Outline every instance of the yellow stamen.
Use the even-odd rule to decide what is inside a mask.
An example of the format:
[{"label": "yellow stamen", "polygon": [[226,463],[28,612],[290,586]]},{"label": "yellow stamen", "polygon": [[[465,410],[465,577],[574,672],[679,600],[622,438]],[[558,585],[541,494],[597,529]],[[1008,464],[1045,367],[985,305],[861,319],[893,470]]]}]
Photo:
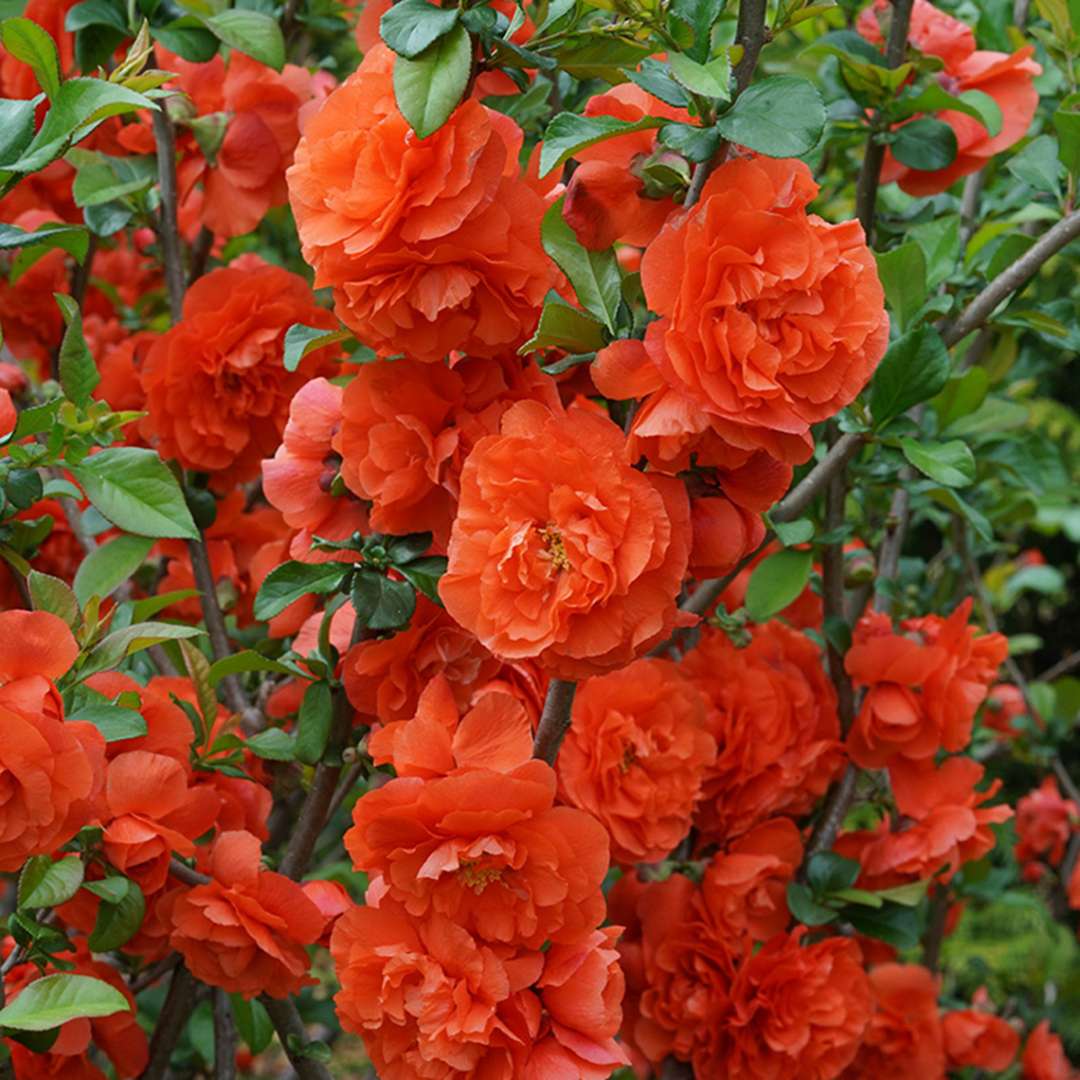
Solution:
[{"label": "yellow stamen", "polygon": [[571,562],[566,552],[562,535],[554,525],[550,524],[544,527],[538,527],[538,532],[546,548],[547,554],[556,570],[567,570],[571,568]]}]

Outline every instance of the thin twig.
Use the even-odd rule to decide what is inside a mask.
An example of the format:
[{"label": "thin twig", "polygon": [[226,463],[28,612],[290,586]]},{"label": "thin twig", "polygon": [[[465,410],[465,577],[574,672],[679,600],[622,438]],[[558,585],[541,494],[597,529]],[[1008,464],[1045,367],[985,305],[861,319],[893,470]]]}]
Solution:
[{"label": "thin twig", "polygon": [[214,988],[212,994],[214,1025],[214,1080],[236,1080],[236,1027],[230,1000],[225,992],[219,988]]},{"label": "thin twig", "polygon": [[197,999],[197,982],[185,966],[181,964],[175,968],[164,1004],[158,1017],[150,1043],[149,1060],[140,1080],[163,1080],[168,1074],[172,1053],[186,1025]]},{"label": "thin twig", "polygon": [[152,113],[153,128],[155,137],[161,201],[158,225],[158,237],[161,247],[172,322],[178,322],[182,316],[185,277],[178,223],[178,197],[174,124],[162,105]]},{"label": "thin twig", "polygon": [[191,248],[190,255],[190,265],[187,283],[189,287],[205,273],[209,256],[214,244],[215,237],[213,232],[204,225],[197,236]]},{"label": "thin twig", "polygon": [[[883,110],[878,110],[872,118],[868,140],[861,169],[856,184],[856,216],[863,228],[868,245],[873,241],[877,196],[885,153],[885,145],[877,139],[887,121]],[[885,55],[886,67],[898,68],[906,53],[909,27],[914,0],[894,0]]]},{"label": "thin twig", "polygon": [[767,40],[766,20],[767,4],[766,0],[740,0],[736,40],[743,49],[743,55],[733,71],[738,94],[749,86],[761,52]]},{"label": "thin twig", "polygon": [[831,849],[854,798],[859,771],[853,764],[849,763],[841,777],[830,789],[827,795],[820,815],[806,847],[803,865],[805,867],[814,854]]},{"label": "thin twig", "polygon": [[1080,667],[1080,651],[1076,651],[1056,663],[1046,670],[1036,678],[1035,682],[1051,682],[1067,674]]},{"label": "thin twig", "polygon": [[154,964],[136,974],[128,986],[132,995],[136,996],[144,990],[158,982],[162,978],[173,971],[177,964],[181,962],[179,955],[175,953],[171,953]]},{"label": "thin twig", "polygon": [[[890,506],[886,526],[886,532],[877,556],[877,580],[895,583],[898,571],[900,559],[910,515],[910,498],[907,485],[911,477],[905,472],[901,472]],[[892,611],[893,595],[880,590],[876,595],[874,603],[875,610],[888,613]]]},{"label": "thin twig", "polygon": [[[233,654],[222,611],[218,601],[207,545],[204,536],[200,540],[188,540],[188,548],[195,584],[200,594],[201,606],[214,660],[222,660]],[[251,707],[235,673],[222,677],[220,684],[230,710],[246,720]]]},{"label": "thin twig", "polygon": [[190,867],[173,855],[170,861],[169,871],[171,875],[185,884],[193,886],[206,885],[212,883],[212,878]]},{"label": "thin twig", "polygon": [[548,687],[544,705],[534,741],[533,756],[554,766],[562,742],[571,723],[572,707],[577,685],[574,681],[552,679]]},{"label": "thin twig", "polygon": [[939,969],[941,948],[944,937],[950,903],[949,893],[945,887],[939,886],[933,893],[929,902],[929,910],[926,929],[922,939],[922,964],[935,974]]},{"label": "thin twig", "polygon": [[1045,262],[1080,235],[1080,209],[1060,221],[1050,229],[1023,254],[989,283],[971,302],[954,322],[943,330],[942,335],[946,345],[951,347],[979,328],[988,320],[1000,303],[1024,285],[1041,267]]},{"label": "thin twig", "polygon": [[276,999],[263,994],[259,999],[265,1008],[278,1034],[282,1046],[300,1080],[332,1080],[330,1071],[317,1060],[306,1055],[304,1051],[310,1041],[306,1029],[292,998]]},{"label": "thin twig", "polygon": [[813,467],[792,491],[771,510],[769,515],[772,521],[782,523],[793,521],[799,517],[836,474],[843,472],[847,465],[868,439],[866,433],[844,433],[833,443],[825,457]]}]

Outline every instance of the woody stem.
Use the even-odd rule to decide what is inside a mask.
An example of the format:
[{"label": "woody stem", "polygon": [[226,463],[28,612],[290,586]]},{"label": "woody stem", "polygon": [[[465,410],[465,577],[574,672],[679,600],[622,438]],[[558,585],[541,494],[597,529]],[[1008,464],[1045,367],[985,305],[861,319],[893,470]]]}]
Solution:
[{"label": "woody stem", "polygon": [[541,717],[534,741],[533,756],[554,766],[561,744],[570,725],[573,701],[576,689],[576,682],[553,678],[549,684]]},{"label": "woody stem", "polygon": [[291,998],[276,999],[264,994],[259,999],[265,1008],[277,1033],[282,1046],[300,1080],[332,1080],[330,1071],[321,1063],[306,1053],[310,1041],[299,1013]]},{"label": "woody stem", "polygon": [[158,1018],[150,1043],[149,1060],[140,1080],[163,1080],[169,1071],[169,1064],[173,1050],[195,1006],[198,993],[198,984],[186,967],[181,962],[175,968],[164,1004]]},{"label": "woody stem", "polygon": [[[863,228],[868,244],[872,243],[877,196],[886,147],[876,138],[884,129],[886,121],[882,110],[877,110],[870,124],[870,132],[861,169],[856,183],[856,216]],[[906,51],[909,28],[914,0],[894,0],[885,57],[887,68],[897,68],[902,61]]]},{"label": "woody stem", "polygon": [[236,1080],[236,1027],[229,998],[222,989],[216,988],[212,991],[214,1043],[214,1080]]},{"label": "woody stem", "polygon": [[185,286],[185,277],[178,223],[178,193],[176,167],[175,135],[172,122],[162,103],[151,115],[155,137],[161,201],[157,232],[161,247],[172,322],[177,322],[181,319]]}]

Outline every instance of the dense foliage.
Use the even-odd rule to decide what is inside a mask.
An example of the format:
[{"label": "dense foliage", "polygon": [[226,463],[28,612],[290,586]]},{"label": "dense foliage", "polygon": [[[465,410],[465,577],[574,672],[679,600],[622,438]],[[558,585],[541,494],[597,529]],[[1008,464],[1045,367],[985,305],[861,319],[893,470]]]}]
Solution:
[{"label": "dense foliage", "polygon": [[1076,0],[460,0],[238,0],[0,0],[0,855],[6,931],[0,951],[0,1074],[22,1078],[369,1076],[392,1080],[1072,1078],[1080,1055],[1080,602],[1080,413],[1068,370],[1079,349],[1080,5]]}]

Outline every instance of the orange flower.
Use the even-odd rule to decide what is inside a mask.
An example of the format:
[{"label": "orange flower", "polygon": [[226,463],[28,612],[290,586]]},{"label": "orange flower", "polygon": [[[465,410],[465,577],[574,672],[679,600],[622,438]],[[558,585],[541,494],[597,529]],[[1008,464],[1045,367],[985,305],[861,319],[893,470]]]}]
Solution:
[{"label": "orange flower", "polygon": [[104,779],[105,741],[96,727],[86,722],[64,722],[61,698],[52,682],[68,671],[79,649],[65,622],[46,612],[7,611],[0,614],[0,713],[0,871],[17,872],[31,855],[48,854],[72,838],[94,815]]},{"label": "orange flower", "polygon": [[469,933],[493,941],[538,947],[546,940],[565,942],[598,926],[605,906],[600,886],[608,867],[608,840],[602,826],[587,814],[569,807],[554,807],[555,773],[545,762],[532,760],[507,773],[477,767],[438,779],[399,777],[362,797],[353,811],[354,826],[345,834],[345,845],[355,865],[373,877],[369,898],[388,895],[418,917],[428,912],[447,916]]},{"label": "orange flower", "polygon": [[664,858],[688,834],[706,768],[715,757],[716,744],[705,729],[705,706],[700,694],[680,673],[675,663],[643,658],[618,671],[588,680],[577,689],[572,712],[572,725],[562,745],[557,763],[562,800],[589,812],[603,824],[611,836],[613,860],[623,863],[650,862]]},{"label": "orange flower", "polygon": [[833,937],[810,945],[801,944],[802,929],[790,935],[777,936],[743,962],[731,987],[731,1014],[726,1020],[728,1046],[712,1072],[698,1075],[721,1075],[736,1080],[756,1080],[766,1076],[821,1080],[838,1077],[856,1056],[872,1012],[871,992],[858,946],[852,941]]},{"label": "orange flower", "polygon": [[1028,710],[1021,691],[1015,685],[1007,683],[997,683],[989,692],[982,715],[983,724],[1006,738],[1013,738],[1020,734],[1020,729],[1016,726],[1015,721],[1027,715]]},{"label": "orange flower", "polygon": [[320,939],[326,920],[299,885],[278,873],[260,869],[260,842],[250,833],[237,831],[220,833],[212,849],[209,868],[214,881],[178,893],[171,907],[172,945],[182,955],[191,973],[204,982],[250,998],[262,992],[279,999],[315,982],[307,976],[310,964],[305,947]]},{"label": "orange flower", "polygon": [[936,980],[930,971],[918,965],[905,965],[889,963],[874,968],[868,976],[874,1000],[874,1009],[861,1050],[847,1075],[853,1080],[872,1077],[876,1080],[910,1080],[913,1076],[925,1080],[945,1080],[945,1060],[942,1029],[938,1013]]},{"label": "orange flower", "polygon": [[341,989],[334,1000],[344,1028],[363,1037],[367,1052],[383,1080],[457,1080],[482,1076],[487,1080],[513,1080],[520,1075],[515,1065],[531,1043],[532,1033],[513,1003],[538,976],[543,957],[538,952],[515,958],[510,950],[481,942],[454,921],[436,913],[421,921],[409,918],[404,909],[384,901],[377,907],[356,907],[337,920],[331,939],[331,952]]},{"label": "orange flower", "polygon": [[214,826],[220,803],[211,787],[189,787],[186,769],[172,757],[137,750],[119,755],[110,762],[107,772],[103,845],[105,855],[116,868],[137,882],[146,894],[162,888],[168,880],[170,859],[173,853],[188,857],[195,855],[195,840]]},{"label": "orange flower", "polygon": [[14,429],[18,419],[18,415],[9,391],[5,388],[0,390],[0,440],[6,439]]},{"label": "orange flower", "polygon": [[650,308],[663,318],[651,325],[644,344],[663,384],[703,414],[704,423],[734,448],[766,450],[777,459],[795,463],[807,460],[812,449],[810,426],[836,413],[861,391],[884,353],[888,339],[888,320],[873,257],[857,221],[832,225],[805,211],[818,189],[804,163],[760,157],[731,160],[714,171],[693,211],[674,216],[650,245],[642,262],[642,282]]},{"label": "orange flower", "polygon": [[790,920],[785,891],[802,862],[803,846],[798,829],[789,818],[774,818],[759,825],[730,845],[726,851],[717,853],[707,867],[702,883],[702,900],[714,918],[739,933],[747,933],[756,940],[764,941],[784,932]]},{"label": "orange flower", "polygon": [[622,666],[665,638],[681,620],[675,601],[686,568],[690,537],[688,506],[682,482],[637,471],[623,461],[623,434],[610,420],[580,408],[559,416],[535,402],[521,402],[504,415],[501,435],[484,438],[473,449],[462,472],[461,499],[450,542],[448,570],[440,582],[440,594],[449,613],[496,655],[509,659],[536,658],[551,674],[577,679]]},{"label": "orange flower", "polygon": [[143,687],[128,675],[111,671],[97,674],[87,678],[84,685],[112,701],[120,694],[136,694],[139,698],[138,710],[147,725],[147,734],[132,738],[112,741],[107,744],[107,757],[110,761],[122,754],[137,750],[168,757],[176,761],[187,774],[191,771],[190,753],[193,740],[193,732],[190,720],[181,708],[172,701],[170,694],[175,693],[180,697],[187,696],[179,691],[181,687],[191,693],[190,681],[183,678],[155,676]]},{"label": "orange flower", "polygon": [[[897,181],[904,191],[917,197],[943,192],[959,179],[983,168],[993,156],[1009,148],[1026,135],[1040,99],[1032,81],[1043,69],[1033,60],[1034,46],[1026,46],[1011,54],[978,50],[972,28],[940,10],[926,0],[916,0],[912,11],[909,41],[922,52],[943,59],[945,68],[937,74],[938,83],[954,97],[973,90],[989,95],[1001,110],[1003,122],[1001,131],[993,137],[973,116],[951,110],[937,112],[934,117],[948,124],[957,136],[958,152],[953,162],[942,170],[920,171],[899,163],[888,150],[882,172],[883,182]],[[879,16],[889,9],[887,0],[878,0],[860,14],[856,27],[863,36],[878,46],[884,42]]]},{"label": "orange flower", "polygon": [[1009,1067],[1017,1055],[1020,1045],[1020,1034],[1005,1020],[983,1010],[967,1009],[946,1013],[942,1019],[945,1051],[950,1066],[954,1068],[970,1066],[999,1073]]},{"label": "orange flower", "polygon": [[1016,858],[1021,864],[1041,858],[1053,866],[1059,866],[1064,858],[1067,845],[1073,832],[1080,824],[1080,809],[1075,802],[1061,796],[1055,776],[1047,775],[1039,787],[1017,801],[1016,808],[1016,829],[1019,841],[1015,849]]},{"label": "orange flower", "polygon": [[[647,196],[641,176],[635,171],[658,148],[655,129],[615,137],[578,151],[573,155],[579,162],[568,184],[563,209],[563,216],[583,246],[592,250],[604,250],[618,240],[641,248],[651,242],[677,205],[671,197],[655,198]],[[584,116],[606,116],[634,123],[648,116],[687,122],[686,110],[670,106],[631,83],[625,83],[607,92],[590,98],[583,111]]]},{"label": "orange flower", "polygon": [[970,597],[946,619],[935,616],[906,620],[902,625],[903,635],[894,633],[889,617],[878,612],[868,612],[856,628],[854,641],[845,658],[845,666],[856,686],[869,688],[848,738],[848,749],[854,761],[866,768],[882,767],[899,756],[911,759],[926,759],[941,749],[957,752],[970,742],[974,718],[1007,653],[1007,642],[1001,634],[989,634],[978,637],[968,623],[972,605]]},{"label": "orange flower", "polygon": [[290,198],[306,261],[316,269],[316,287],[333,286],[337,314],[364,342],[382,355],[404,354],[420,361],[438,361],[456,348],[472,356],[490,357],[516,350],[534,329],[546,293],[556,281],[556,270],[541,249],[539,231],[545,203],[517,174],[517,163],[502,131],[518,134],[516,124],[494,116],[474,99],[464,102],[443,127],[426,139],[417,139],[396,107],[392,84],[393,54],[381,44],[369,52],[358,70],[330,95],[308,123],[288,176]]},{"label": "orange flower", "polygon": [[[114,411],[140,411],[145,403],[145,395],[140,378],[140,373],[146,354],[158,335],[148,330],[126,335],[117,342],[104,342],[92,347],[101,380],[94,392],[95,399],[107,402]],[[125,433],[130,438],[135,436],[135,432]]]},{"label": "orange flower", "polygon": [[682,663],[682,671],[702,690],[712,707],[708,726],[717,741],[718,757],[706,776],[705,796],[698,811],[697,824],[704,838],[723,844],[749,830],[753,825],[777,814],[799,815],[808,812],[843,765],[835,692],[824,670],[819,649],[810,639],[776,621],[753,627],[751,644],[743,649],[736,648],[722,631],[707,629]]},{"label": "orange flower", "polygon": [[304,68],[289,64],[279,73],[235,49],[226,63],[219,54],[204,62],[189,62],[165,51],[159,58],[163,68],[178,73],[171,85],[189,96],[199,118],[223,114],[226,124],[223,138],[215,153],[208,159],[189,136],[179,171],[182,197],[200,180],[204,189],[200,209],[201,222],[219,238],[231,238],[253,231],[271,208],[284,205],[288,198],[285,174],[300,136],[301,107],[317,95],[312,75]]},{"label": "orange flower", "polygon": [[473,705],[464,713],[460,713],[449,681],[441,673],[431,681],[419,697],[416,714],[411,720],[394,722],[372,733],[368,741],[368,751],[377,765],[392,764],[397,776],[432,778],[471,768],[486,768],[501,772],[511,772],[531,759],[533,743],[531,723],[525,708],[517,698],[500,690],[479,693]]},{"label": "orange flower", "polygon": [[303,278],[255,259],[243,265],[214,270],[197,281],[186,293],[182,320],[153,344],[144,362],[141,378],[147,397],[148,416],[143,422],[143,431],[165,458],[177,460],[186,468],[211,474],[214,490],[224,491],[259,475],[260,460],[275,450],[280,442],[292,396],[310,378],[330,368],[330,349],[320,349],[303,360],[297,372],[286,372],[282,363],[284,332],[295,323],[330,329],[335,324],[331,315],[317,306]]},{"label": "orange flower", "polygon": [[1049,1021],[1043,1020],[1030,1033],[1022,1055],[1023,1080],[1072,1080],[1076,1075],[1065,1054],[1060,1038],[1051,1031]]},{"label": "orange flower", "polygon": [[995,839],[990,825],[1008,820],[1013,812],[1007,805],[983,806],[1000,789],[1001,781],[995,781],[984,793],[974,790],[984,773],[983,767],[968,757],[951,757],[936,767],[932,760],[896,759],[889,771],[897,810],[906,822],[898,831],[891,831],[889,821],[883,821],[876,833],[853,833],[838,850],[860,859],[869,886],[881,887],[929,877],[944,869],[943,880],[948,880],[964,863],[981,858],[994,847]]},{"label": "orange flower", "polygon": [[322,377],[313,379],[300,388],[289,404],[289,418],[283,432],[282,443],[274,457],[262,462],[263,488],[267,501],[281,512],[287,525],[299,531],[290,544],[289,552],[293,557],[302,559],[309,554],[313,536],[341,541],[356,531],[367,531],[367,516],[357,501],[332,495],[331,489],[342,461],[331,445],[342,423],[342,389]]}]

